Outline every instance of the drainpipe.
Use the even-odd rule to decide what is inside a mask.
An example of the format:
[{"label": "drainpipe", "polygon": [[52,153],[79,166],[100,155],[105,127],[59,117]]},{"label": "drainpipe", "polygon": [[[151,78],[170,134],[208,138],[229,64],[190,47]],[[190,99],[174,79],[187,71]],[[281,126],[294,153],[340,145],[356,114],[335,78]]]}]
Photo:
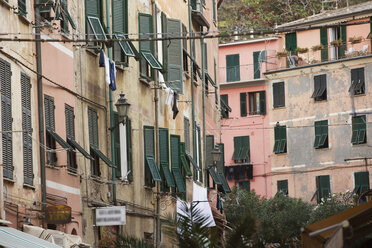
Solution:
[{"label": "drainpipe", "polygon": [[[154,74],[154,90],[155,124],[155,140],[156,144],[159,144],[159,94],[158,87],[159,89],[158,76],[158,72],[157,70]],[[160,223],[160,182],[155,182],[156,184],[156,202],[155,225],[155,247],[159,247],[160,243],[161,226]],[[153,30],[157,30],[157,13],[156,9],[155,0],[152,0],[153,27]],[[160,161],[159,146],[155,145],[156,158],[156,162],[159,167],[160,165]],[[155,41],[154,43],[155,47],[154,52],[154,56],[157,57],[157,42]]]},{"label": "drainpipe", "polygon": [[[205,86],[207,82],[205,80],[205,63],[206,57],[205,59],[204,44],[204,38],[201,38],[201,44],[202,64],[202,98],[203,122],[203,156],[204,160],[205,178],[205,184],[208,188],[207,181],[208,183],[207,162],[207,157],[206,150],[207,152],[206,139],[206,126],[205,107]],[[202,36],[204,35],[202,32]]]},{"label": "drainpipe", "polygon": [[[37,71],[38,74],[37,77],[38,106],[38,110],[39,130],[39,142],[41,145],[39,146],[40,152],[40,171],[41,183],[42,205],[42,210],[44,211],[46,207],[46,185],[45,166],[45,162],[44,139],[44,130],[43,107],[43,97],[42,74],[41,51],[41,45],[39,41],[35,41],[36,49]],[[37,4],[39,4],[39,0],[36,0],[35,15],[35,24],[36,22],[35,31],[35,39],[40,41],[40,12],[39,8]]]}]

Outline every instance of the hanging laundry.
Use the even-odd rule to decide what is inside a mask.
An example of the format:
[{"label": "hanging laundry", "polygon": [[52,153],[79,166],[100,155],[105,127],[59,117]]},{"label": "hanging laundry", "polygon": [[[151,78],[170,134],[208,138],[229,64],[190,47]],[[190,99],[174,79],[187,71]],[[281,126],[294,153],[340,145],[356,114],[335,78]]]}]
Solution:
[{"label": "hanging laundry", "polygon": [[173,119],[175,119],[179,111],[177,105],[177,92],[174,92],[173,101],[174,102],[173,105],[172,109],[173,113]]},{"label": "hanging laundry", "polygon": [[103,49],[100,49],[99,63],[99,67],[105,67],[105,57],[106,57],[104,52]]},{"label": "hanging laundry", "polygon": [[115,62],[112,61],[110,64],[110,84],[109,86],[113,92],[114,91],[116,90],[116,69]]},{"label": "hanging laundry", "polygon": [[165,91],[167,93],[166,104],[171,107],[172,107],[171,105],[173,101],[174,93],[172,89],[170,88],[166,88]]},{"label": "hanging laundry", "polygon": [[109,59],[105,54],[104,58],[105,57],[105,82],[108,84],[110,84],[110,63]]}]

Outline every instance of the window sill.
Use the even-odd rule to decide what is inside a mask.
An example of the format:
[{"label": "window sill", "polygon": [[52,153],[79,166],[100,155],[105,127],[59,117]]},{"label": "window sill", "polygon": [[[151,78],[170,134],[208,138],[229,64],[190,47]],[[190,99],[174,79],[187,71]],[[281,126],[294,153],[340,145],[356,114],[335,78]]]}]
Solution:
[{"label": "window sill", "polygon": [[95,182],[99,183],[103,183],[103,181],[100,177],[95,175],[91,175],[90,177],[92,181],[93,180]]},{"label": "window sill", "polygon": [[280,155],[278,156],[283,155],[287,155],[287,152],[284,152],[280,153],[273,153],[276,155]]},{"label": "window sill", "polygon": [[145,184],[144,189],[149,191],[151,191],[149,190],[153,191],[153,187],[149,186],[146,186]]},{"label": "window sill", "polygon": [[67,170],[67,173],[72,176],[77,177],[78,176],[78,172],[76,172],[78,171],[74,172]]},{"label": "window sill", "polygon": [[115,65],[116,69],[117,69],[123,72],[129,69],[127,69],[129,66],[129,64],[125,62],[119,62],[115,61]]},{"label": "window sill", "polygon": [[55,170],[59,170],[59,168],[55,165],[46,164],[46,166],[44,167],[49,168]]},{"label": "window sill", "polygon": [[367,141],[366,143],[356,144],[352,144],[351,142],[352,147],[357,147],[364,146],[368,146],[368,145]]},{"label": "window sill", "polygon": [[354,94],[354,97],[365,96],[366,96],[366,93],[363,93],[359,94]]},{"label": "window sill", "polygon": [[34,185],[24,184],[23,183],[23,187],[29,189],[30,189],[34,191],[36,190],[36,187]]},{"label": "window sill", "polygon": [[314,146],[315,151],[323,151],[330,150],[330,149],[329,145],[328,147],[320,148],[315,148]]},{"label": "window sill", "polygon": [[86,51],[93,56],[98,57],[99,53],[97,52],[95,52],[99,49],[101,49],[97,46],[98,47],[89,46],[87,48],[86,46]]},{"label": "window sill", "polygon": [[31,21],[25,16],[21,14],[17,14],[20,19],[24,24],[29,25],[31,24]]},{"label": "window sill", "polygon": [[[3,177],[4,182],[10,183],[13,184],[15,183],[15,180],[14,179],[6,178],[8,177]],[[1,166],[0,168],[2,168]]]},{"label": "window sill", "polygon": [[283,106],[279,106],[277,107],[273,107],[273,110],[280,109],[285,109],[287,107]]},{"label": "window sill", "polygon": [[314,103],[318,103],[327,102],[328,99],[319,100],[315,100],[314,98]]},{"label": "window sill", "polygon": [[150,87],[150,84],[151,80],[147,78],[141,77],[140,76],[139,81],[144,84],[145,84],[145,85]]},{"label": "window sill", "polygon": [[8,8],[9,9],[13,8],[12,7],[9,3],[4,0],[0,0],[0,4]]}]

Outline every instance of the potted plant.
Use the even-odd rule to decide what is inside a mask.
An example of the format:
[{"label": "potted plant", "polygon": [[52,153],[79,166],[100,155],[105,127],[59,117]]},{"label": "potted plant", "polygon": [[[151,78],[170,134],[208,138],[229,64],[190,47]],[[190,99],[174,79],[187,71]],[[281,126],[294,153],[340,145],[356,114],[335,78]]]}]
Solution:
[{"label": "potted plant", "polygon": [[296,53],[301,53],[299,54],[306,53],[307,53],[309,49],[307,48],[303,48],[297,47],[295,50]]},{"label": "potted plant", "polygon": [[284,49],[285,50],[279,51],[277,53],[277,57],[285,57],[289,55],[289,52],[288,51]]},{"label": "potted plant", "polygon": [[333,40],[330,44],[336,47],[339,47],[343,45],[343,41],[340,39],[336,40]]},{"label": "potted plant", "polygon": [[351,37],[350,36],[349,41],[351,44],[355,44],[360,43],[363,39],[363,37],[361,36],[357,37],[353,36],[355,37]]},{"label": "potted plant", "polygon": [[324,49],[324,46],[320,44],[318,45],[312,46],[312,48],[311,48],[313,52],[317,52],[316,51]]}]

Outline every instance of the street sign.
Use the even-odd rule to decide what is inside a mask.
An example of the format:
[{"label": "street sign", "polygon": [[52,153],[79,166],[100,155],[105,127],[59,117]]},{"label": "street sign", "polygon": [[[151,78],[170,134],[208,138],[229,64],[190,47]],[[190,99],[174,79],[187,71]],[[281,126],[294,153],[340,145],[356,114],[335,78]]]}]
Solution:
[{"label": "street sign", "polygon": [[113,206],[111,207],[107,207],[97,208],[96,211],[96,225],[99,226],[106,226],[125,225],[126,223],[126,211],[125,206]]},{"label": "street sign", "polygon": [[60,206],[49,206],[46,208],[45,219],[46,223],[51,224],[63,224],[70,223],[71,221],[71,211],[72,211],[71,207],[62,205],[58,205]]}]

